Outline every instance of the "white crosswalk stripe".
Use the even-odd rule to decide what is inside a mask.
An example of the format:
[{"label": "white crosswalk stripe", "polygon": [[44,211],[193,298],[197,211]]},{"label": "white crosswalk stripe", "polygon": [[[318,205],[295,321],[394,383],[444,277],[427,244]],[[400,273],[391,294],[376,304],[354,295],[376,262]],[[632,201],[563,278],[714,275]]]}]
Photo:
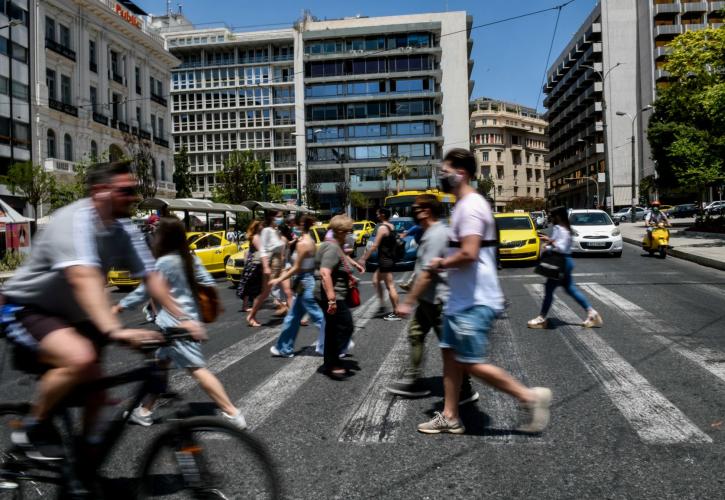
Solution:
[{"label": "white crosswalk stripe", "polygon": [[[554,301],[552,311],[558,318],[571,324],[558,327],[564,341],[590,372],[601,384],[605,392],[644,443],[659,445],[685,443],[711,443],[712,439],[694,424],[673,404],[658,391],[633,367],[592,330],[573,325],[582,324],[580,319],[562,300]],[[543,285],[527,284],[526,289],[536,300],[543,296]]]},{"label": "white crosswalk stripe", "polygon": [[642,307],[614,292],[610,289],[598,283],[578,283],[580,287],[591,293],[591,295],[601,302],[619,311],[632,320],[637,330],[645,331],[651,333],[676,332],[676,327],[642,308]]},{"label": "white crosswalk stripe", "polygon": [[674,340],[657,335],[653,337],[659,342],[691,361],[706,371],[718,378],[721,382],[725,383],[725,353],[720,352],[703,346],[697,345],[690,339],[685,338]]}]

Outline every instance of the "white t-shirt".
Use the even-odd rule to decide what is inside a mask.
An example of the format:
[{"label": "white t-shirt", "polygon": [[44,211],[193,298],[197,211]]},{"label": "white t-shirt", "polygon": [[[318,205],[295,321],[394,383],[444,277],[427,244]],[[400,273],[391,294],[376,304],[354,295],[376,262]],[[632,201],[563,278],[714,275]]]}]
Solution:
[{"label": "white t-shirt", "polygon": [[[445,308],[445,314],[454,314],[478,305],[485,305],[498,312],[504,310],[504,297],[497,278],[496,246],[482,246],[479,251],[478,260],[459,269],[449,269],[448,274],[450,296]],[[467,195],[457,201],[450,223],[449,242],[460,242],[465,236],[478,235],[482,241],[496,241],[497,237],[494,218],[488,202],[479,194],[474,192]],[[459,251],[459,248],[450,247],[448,251],[449,256]]]},{"label": "white t-shirt", "polygon": [[570,231],[564,227],[559,225],[555,225],[552,234],[551,238],[554,242],[552,246],[554,250],[560,253],[565,254],[571,254],[571,244],[572,240]]}]

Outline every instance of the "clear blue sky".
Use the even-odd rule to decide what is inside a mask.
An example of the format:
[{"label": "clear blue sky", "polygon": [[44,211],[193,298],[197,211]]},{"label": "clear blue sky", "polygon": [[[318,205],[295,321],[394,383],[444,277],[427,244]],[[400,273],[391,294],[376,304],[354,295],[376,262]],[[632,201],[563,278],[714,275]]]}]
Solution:
[{"label": "clear blue sky", "polygon": [[[232,27],[281,23],[289,25],[300,16],[303,8],[307,8],[318,18],[336,18],[355,15],[379,16],[426,12],[464,10],[473,16],[473,26],[557,5],[565,0],[400,0],[396,2],[388,0],[307,0],[304,4],[293,0],[248,1],[236,0],[182,0],[184,14],[195,24],[223,22]],[[472,97],[485,96],[517,102],[532,107],[536,104],[545,67],[547,54],[554,27],[557,12],[551,11],[542,14],[489,27],[474,29],[472,35],[474,42],[472,57],[475,62],[472,78],[476,81]],[[558,55],[595,5],[597,0],[576,0],[562,11],[551,57],[552,61]],[[166,0],[135,0],[150,13],[161,14],[166,10]],[[172,0],[174,9],[179,0]]]}]

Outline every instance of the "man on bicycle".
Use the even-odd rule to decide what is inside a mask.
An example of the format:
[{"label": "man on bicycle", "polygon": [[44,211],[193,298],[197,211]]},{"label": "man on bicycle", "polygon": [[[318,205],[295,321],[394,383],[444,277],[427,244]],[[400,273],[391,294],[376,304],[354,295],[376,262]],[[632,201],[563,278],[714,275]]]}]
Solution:
[{"label": "man on bicycle", "polygon": [[[0,293],[1,312],[0,322],[7,337],[20,353],[42,372],[34,405],[22,428],[12,433],[11,440],[23,449],[30,458],[41,460],[56,460],[62,458],[57,439],[47,422],[52,411],[78,384],[100,377],[99,349],[109,339],[136,345],[159,338],[157,332],[124,328],[113,313],[105,288],[107,271],[112,267],[129,269],[134,277],[143,277],[151,296],[161,305],[181,320],[186,320],[154,269],[154,263],[143,237],[128,218],[133,205],[138,201],[137,182],[131,172],[130,162],[125,161],[98,165],[88,172],[89,197],[75,202],[57,211],[47,228],[37,237],[28,260],[5,285]],[[86,402],[85,427],[87,437],[104,402],[104,394],[95,394]],[[181,326],[200,336],[204,335],[203,328],[195,321],[182,321]]]}]

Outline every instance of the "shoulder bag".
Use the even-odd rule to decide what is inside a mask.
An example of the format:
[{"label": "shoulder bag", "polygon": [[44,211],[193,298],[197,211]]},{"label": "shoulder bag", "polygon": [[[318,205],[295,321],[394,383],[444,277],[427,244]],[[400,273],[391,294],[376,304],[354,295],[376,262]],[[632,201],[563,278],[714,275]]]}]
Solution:
[{"label": "shoulder bag", "polygon": [[563,254],[552,250],[548,250],[543,253],[539,262],[535,268],[534,272],[549,279],[559,280],[563,280],[566,262],[566,256]]},{"label": "shoulder bag", "polygon": [[353,275],[348,264],[344,252],[338,247],[343,266],[348,275],[348,292],[345,300],[348,307],[353,308],[360,306],[361,302],[360,292],[358,286],[358,280]]},{"label": "shoulder bag", "polygon": [[209,285],[197,284],[196,290],[197,300],[199,307],[200,318],[205,323],[213,323],[223,311],[222,305],[215,287]]}]

